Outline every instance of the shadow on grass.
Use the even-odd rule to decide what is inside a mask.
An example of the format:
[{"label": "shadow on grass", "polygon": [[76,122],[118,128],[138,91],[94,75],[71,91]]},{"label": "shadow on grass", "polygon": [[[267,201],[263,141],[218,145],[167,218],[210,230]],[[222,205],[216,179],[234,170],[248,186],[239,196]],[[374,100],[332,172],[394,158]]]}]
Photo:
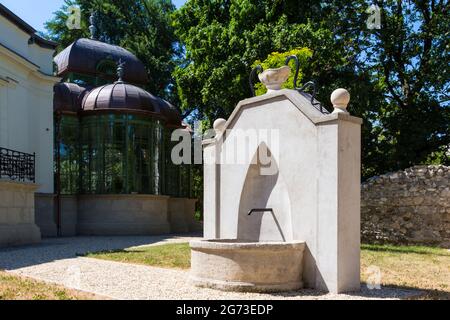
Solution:
[{"label": "shadow on grass", "polygon": [[109,250],[97,251],[81,253],[76,253],[76,256],[82,257],[86,257],[100,255],[108,254],[125,253],[141,253],[145,251],[137,250],[133,250],[119,249],[115,249],[113,250]]}]

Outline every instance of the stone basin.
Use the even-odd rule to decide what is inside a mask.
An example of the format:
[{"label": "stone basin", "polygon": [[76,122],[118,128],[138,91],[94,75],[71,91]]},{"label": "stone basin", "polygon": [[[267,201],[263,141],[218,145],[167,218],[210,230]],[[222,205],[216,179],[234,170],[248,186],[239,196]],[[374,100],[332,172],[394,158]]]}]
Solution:
[{"label": "stone basin", "polygon": [[190,280],[197,286],[229,291],[260,292],[275,292],[296,290],[302,288],[303,254],[306,243],[302,241],[282,242],[253,242],[230,239],[221,239],[219,240],[195,240],[190,242],[191,250],[191,269]]}]

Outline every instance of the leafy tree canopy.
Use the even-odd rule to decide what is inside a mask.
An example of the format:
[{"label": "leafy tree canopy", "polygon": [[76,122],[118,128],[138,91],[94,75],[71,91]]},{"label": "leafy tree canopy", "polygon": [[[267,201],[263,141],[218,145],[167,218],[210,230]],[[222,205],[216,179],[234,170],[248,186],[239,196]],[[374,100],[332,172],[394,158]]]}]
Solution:
[{"label": "leafy tree canopy", "polygon": [[[147,89],[157,95],[174,100],[171,74],[175,66],[174,59],[179,53],[170,18],[175,8],[170,0],[123,0],[119,1],[113,0],[66,0],[61,9],[54,13],[54,18],[46,24],[49,37],[59,43],[58,51],[62,50],[77,39],[84,37],[90,37],[89,26],[89,17],[94,10],[96,14],[96,26],[98,30],[98,38],[103,41],[124,47],[134,53],[145,65],[149,75],[150,82]],[[68,9],[71,5],[81,7],[81,30],[69,30],[66,25],[68,17]]]},{"label": "leafy tree canopy", "polygon": [[[170,0],[66,0],[65,5],[47,25],[51,39],[61,42],[61,49],[80,37],[88,37],[88,17],[92,8],[98,12],[101,23],[99,27],[104,40],[123,46],[136,54],[146,65],[152,81],[147,89],[158,95],[178,99],[184,111],[196,110],[193,115],[210,123],[219,117],[228,117],[239,100],[251,96],[247,78],[255,62],[275,58],[269,56],[272,52],[285,53],[298,48],[309,48],[313,54],[306,60],[302,60],[302,82],[313,80],[317,85],[319,101],[330,107],[329,97],[334,88],[346,87],[353,96],[348,111],[363,118],[363,177],[422,163],[450,163],[449,48],[450,6],[448,0],[391,0],[379,1],[357,0],[190,0],[176,12]],[[67,7],[74,4],[82,8],[82,30],[69,31],[66,26]],[[368,19],[380,12],[380,25],[372,29],[367,26]],[[367,10],[376,4],[380,10]],[[171,71],[176,85],[172,86]]]},{"label": "leafy tree canopy", "polygon": [[[365,177],[419,163],[432,162],[449,163],[450,123],[448,90],[449,86],[449,3],[443,0],[415,1],[388,0],[384,1],[346,0],[316,1],[308,0],[189,0],[182,8],[174,13],[174,26],[176,34],[185,47],[185,55],[173,73],[183,109],[196,109],[198,117],[210,122],[219,117],[228,117],[238,101],[249,96],[248,76],[255,61],[265,59],[271,52],[284,52],[303,47],[311,49],[313,53],[310,60],[302,66],[303,81],[315,80],[318,88],[318,99],[328,105],[331,92],[338,87],[345,87],[351,92],[352,100],[349,109],[351,113],[364,118],[363,135],[363,173]],[[379,13],[381,25],[369,28],[367,23],[372,16]],[[381,11],[368,10],[375,3]]]}]

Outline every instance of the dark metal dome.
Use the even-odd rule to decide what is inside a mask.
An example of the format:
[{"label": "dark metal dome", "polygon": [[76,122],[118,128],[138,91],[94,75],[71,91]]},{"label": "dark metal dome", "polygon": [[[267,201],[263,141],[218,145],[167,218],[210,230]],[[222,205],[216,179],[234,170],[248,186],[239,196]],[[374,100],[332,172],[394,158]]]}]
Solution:
[{"label": "dark metal dome", "polygon": [[78,112],[81,108],[81,103],[83,96],[87,91],[87,89],[76,84],[72,83],[57,83],[54,87],[54,96],[53,101],[54,111],[71,112]]},{"label": "dark metal dome", "polygon": [[179,111],[178,112],[177,108],[165,100],[161,99],[162,98],[157,98],[160,104],[160,109],[163,116],[167,119],[167,123],[171,125],[178,126],[182,125],[182,118]]},{"label": "dark metal dome", "polygon": [[[120,60],[124,62],[124,75],[123,80],[132,83],[144,84],[148,82],[148,78],[143,63],[133,54],[124,48],[95,40],[82,38],[77,40],[57,55],[54,59],[58,69],[57,76],[64,76],[65,74],[73,72],[83,74],[98,75],[102,75],[99,65],[104,61],[111,61],[116,62]],[[108,74],[103,74],[106,76],[112,76]]]},{"label": "dark metal dome", "polygon": [[85,95],[82,102],[82,111],[91,111],[108,110],[130,112],[145,112],[154,116],[158,116],[166,120],[168,125],[181,126],[182,119],[177,109],[172,105],[166,101],[155,96],[141,88],[124,82],[118,82],[102,86],[94,89]]}]

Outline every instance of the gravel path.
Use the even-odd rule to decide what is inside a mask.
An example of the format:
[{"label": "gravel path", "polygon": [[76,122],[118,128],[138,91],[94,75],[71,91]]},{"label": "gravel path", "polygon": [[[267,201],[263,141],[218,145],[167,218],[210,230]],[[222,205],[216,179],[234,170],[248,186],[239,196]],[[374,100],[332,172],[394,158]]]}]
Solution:
[{"label": "gravel path", "polygon": [[237,293],[197,288],[190,285],[187,271],[160,268],[114,262],[76,256],[83,253],[150,245],[156,245],[171,242],[186,242],[194,238],[189,236],[155,236],[153,237],[87,237],[48,239],[44,240],[40,245],[0,250],[0,268],[9,272],[49,282],[60,284],[70,288],[91,292],[95,294],[115,299],[217,299],[221,300],[234,299],[378,299],[398,299],[417,296],[419,292],[394,288],[383,288],[379,290],[368,290],[364,285],[361,292],[353,294],[341,294],[337,295],[321,293],[313,290],[304,290],[293,292],[274,294]]}]

